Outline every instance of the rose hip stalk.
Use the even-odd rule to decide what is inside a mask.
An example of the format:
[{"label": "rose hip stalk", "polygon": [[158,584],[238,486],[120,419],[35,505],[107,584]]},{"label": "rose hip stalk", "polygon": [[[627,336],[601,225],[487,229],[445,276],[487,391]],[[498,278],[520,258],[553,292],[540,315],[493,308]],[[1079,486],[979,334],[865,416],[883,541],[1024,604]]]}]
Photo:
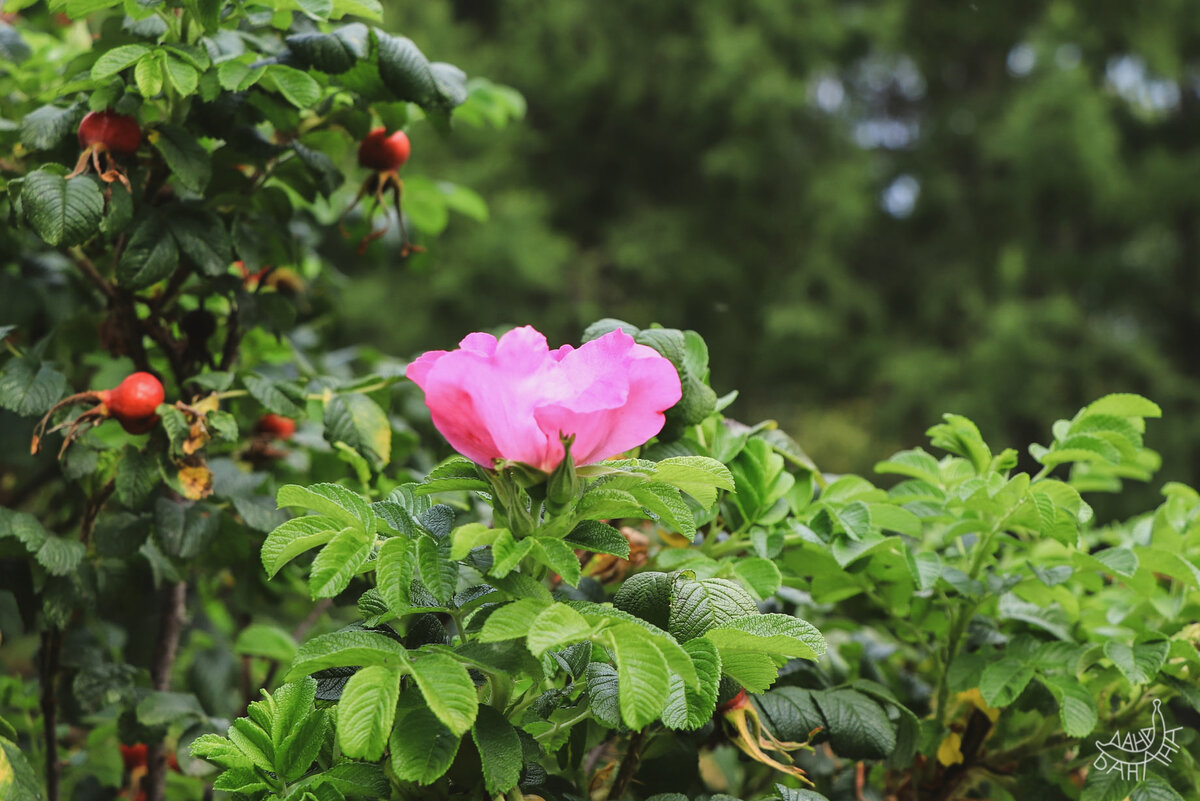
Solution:
[{"label": "rose hip stalk", "polygon": [[[411,152],[411,144],[406,134],[399,130],[389,135],[384,127],[377,127],[369,132],[360,144],[358,154],[360,165],[373,171],[372,175],[365,181],[354,201],[343,214],[339,224],[344,236],[348,236],[342,221],[357,205],[364,196],[370,195],[374,200],[368,215],[369,220],[383,201],[385,193],[391,192],[396,210],[402,241],[401,256],[405,257],[413,252],[420,252],[424,249],[410,243],[404,223],[401,207],[403,185],[397,171],[407,162]],[[382,228],[371,232],[360,242],[357,253],[362,256],[368,244],[386,233],[388,227],[386,223]]]},{"label": "rose hip stalk", "polygon": [[67,397],[53,406],[36,427],[31,446],[31,453],[37,453],[47,425],[52,416],[63,407],[81,402],[94,402],[94,406],[73,419],[64,422],[50,429],[51,433],[67,427],[60,458],[72,441],[86,430],[85,426],[97,425],[110,418],[116,419],[127,432],[134,434],[146,433],[158,422],[157,407],[163,403],[165,396],[162,384],[156,377],[146,372],[135,372],[124,379],[116,388],[105,390],[84,392]]},{"label": "rose hip stalk", "polygon": [[[142,138],[141,131],[135,118],[107,110],[89,112],[80,123],[78,130],[78,139],[83,150],[73,171],[68,178],[84,173],[90,163],[102,181],[109,183],[119,181],[131,192],[131,185],[124,171],[116,162],[115,156],[130,156],[138,151]],[[102,159],[106,167],[101,167]]]}]

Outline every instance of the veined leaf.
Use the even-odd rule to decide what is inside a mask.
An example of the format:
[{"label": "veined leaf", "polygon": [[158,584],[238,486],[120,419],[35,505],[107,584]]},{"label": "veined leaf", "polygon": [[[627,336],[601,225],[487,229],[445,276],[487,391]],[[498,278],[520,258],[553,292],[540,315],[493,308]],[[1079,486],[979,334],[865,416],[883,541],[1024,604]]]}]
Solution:
[{"label": "veined leaf", "polygon": [[429,708],[454,735],[459,736],[469,730],[477,717],[478,701],[474,684],[463,665],[446,653],[425,653],[411,662],[410,670]]},{"label": "veined leaf", "polygon": [[333,667],[377,665],[402,668],[410,659],[404,646],[383,634],[358,630],[345,630],[315,637],[301,645],[285,678],[290,679],[302,677],[323,669]]},{"label": "veined leaf", "polygon": [[479,713],[472,728],[472,735],[481,759],[485,786],[489,795],[498,795],[516,786],[524,765],[524,757],[521,741],[516,731],[503,714],[492,706],[479,706]]},{"label": "veined leaf", "polygon": [[269,534],[262,547],[261,556],[262,562],[269,578],[274,577],[285,564],[296,556],[308,550],[325,544],[341,531],[346,530],[343,522],[330,517],[319,515],[310,515],[291,519],[280,525]]},{"label": "veined leaf", "polygon": [[723,660],[726,653],[740,652],[772,654],[782,656],[815,659],[826,651],[825,639],[816,628],[801,619],[781,614],[755,614],[731,620],[709,630],[704,634],[722,653]]},{"label": "veined leaf", "polygon": [[721,664],[720,655],[715,646],[705,638],[698,638],[689,641],[682,646],[692,661],[698,677],[698,686],[694,689],[688,687],[682,677],[676,674],[671,676],[668,696],[662,714],[663,723],[670,728],[688,730],[698,729],[711,719],[715,709],[721,675]]},{"label": "veined leaf", "polygon": [[337,723],[338,741],[343,752],[351,758],[373,761],[381,757],[391,731],[399,695],[400,671],[396,668],[373,665],[361,669],[349,678],[337,706]]}]

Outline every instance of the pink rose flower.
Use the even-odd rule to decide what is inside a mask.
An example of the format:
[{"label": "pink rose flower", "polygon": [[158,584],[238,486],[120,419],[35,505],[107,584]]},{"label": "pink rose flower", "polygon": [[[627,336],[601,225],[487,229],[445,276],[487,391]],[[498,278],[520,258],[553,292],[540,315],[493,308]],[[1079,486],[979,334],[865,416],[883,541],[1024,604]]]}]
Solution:
[{"label": "pink rose flower", "polygon": [[571,453],[577,465],[598,462],[645,443],[664,427],[664,412],[681,399],[680,379],[671,362],[649,347],[638,344],[627,334],[617,329],[576,349],[568,345],[550,351],[545,336],[528,325],[508,332],[499,339],[484,333],[473,333],[464,338],[456,351],[429,351],[408,366],[406,375],[422,388],[435,426],[457,451],[478,464],[491,469],[497,459],[522,462],[550,473],[564,459],[560,435],[575,435]]}]

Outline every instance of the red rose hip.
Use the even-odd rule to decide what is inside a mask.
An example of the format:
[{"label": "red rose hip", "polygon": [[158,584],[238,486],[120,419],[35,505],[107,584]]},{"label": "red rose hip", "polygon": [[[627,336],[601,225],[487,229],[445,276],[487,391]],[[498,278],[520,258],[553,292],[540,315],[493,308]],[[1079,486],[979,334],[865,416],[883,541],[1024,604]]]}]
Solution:
[{"label": "red rose hip", "polygon": [[409,139],[403,131],[398,130],[389,136],[385,127],[379,127],[372,130],[361,142],[358,153],[359,162],[361,166],[381,172],[393,172],[399,169],[409,158],[411,147]]},{"label": "red rose hip", "polygon": [[284,416],[272,413],[267,413],[260,418],[256,425],[256,430],[261,434],[270,436],[282,440],[288,440],[294,435],[297,426],[295,421]]},{"label": "red rose hip", "polygon": [[147,372],[137,372],[130,375],[114,389],[101,391],[97,393],[101,401],[115,418],[128,430],[131,425],[139,429],[148,420],[155,416],[157,407],[163,402],[165,396],[162,385],[157,378]]},{"label": "red rose hip", "polygon": [[93,111],[85,115],[78,128],[78,136],[81,147],[87,148],[97,144],[103,145],[107,150],[118,154],[127,155],[136,152],[141,143],[141,131],[135,118],[117,113],[109,110],[99,112]]}]

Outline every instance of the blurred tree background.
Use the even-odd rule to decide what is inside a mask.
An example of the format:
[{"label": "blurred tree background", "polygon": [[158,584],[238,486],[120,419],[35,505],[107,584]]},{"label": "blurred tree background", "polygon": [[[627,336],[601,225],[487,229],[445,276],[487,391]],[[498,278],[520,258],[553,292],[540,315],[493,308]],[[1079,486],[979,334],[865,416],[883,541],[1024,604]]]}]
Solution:
[{"label": "blurred tree background", "polygon": [[1143,3],[1085,0],[944,3],[931,0],[605,0],[430,0],[389,7],[389,24],[447,60],[521,90],[529,104],[525,125],[456,135],[453,150],[423,128],[409,170],[441,175],[479,190],[492,207],[488,226],[455,219],[429,255],[400,264],[394,252],[377,246],[364,260],[338,254],[352,313],[335,322],[347,342],[363,338],[399,355],[452,344],[466,331],[528,321],[558,341],[577,340],[583,325],[603,315],[697,329],[713,348],[713,385],[743,392],[733,413],[749,421],[771,416],[797,436],[826,471],[863,470],[898,448],[917,444],[942,410],[968,414],[996,444],[1049,439],[1043,423],[1109,391],[1139,391],[1162,403],[1168,422],[1148,440],[1165,455],[1164,477],[1196,481],[1200,386],[1200,18],[1192,0]]}]

